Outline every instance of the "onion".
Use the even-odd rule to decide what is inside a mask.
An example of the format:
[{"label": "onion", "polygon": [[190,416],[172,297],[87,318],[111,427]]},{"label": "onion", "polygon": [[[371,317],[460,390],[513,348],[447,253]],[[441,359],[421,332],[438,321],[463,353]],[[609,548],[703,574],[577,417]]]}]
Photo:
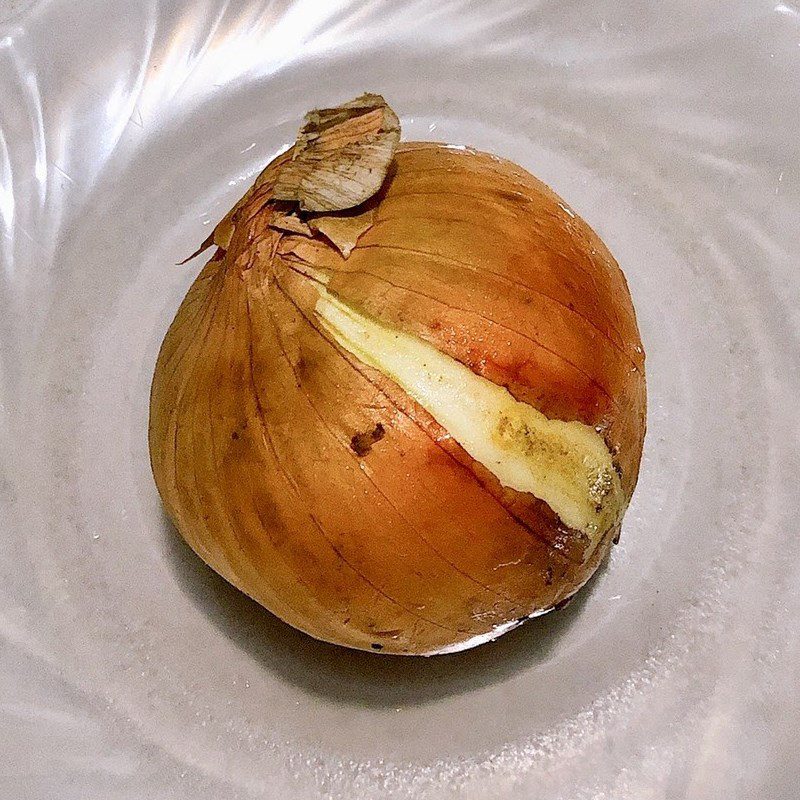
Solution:
[{"label": "onion", "polygon": [[636,483],[645,428],[644,355],[624,275],[602,242],[550,189],[513,163],[474,150],[429,143],[400,143],[397,119],[379,95],[365,95],[343,106],[310,113],[295,146],[270,164],[203,246],[218,246],[179,308],[159,354],[151,394],[150,446],[153,474],[168,514],[189,546],[218,573],[283,620],[317,638],[355,648],[402,654],[431,654],[466,649],[563,603],[588,580],[612,545]]}]

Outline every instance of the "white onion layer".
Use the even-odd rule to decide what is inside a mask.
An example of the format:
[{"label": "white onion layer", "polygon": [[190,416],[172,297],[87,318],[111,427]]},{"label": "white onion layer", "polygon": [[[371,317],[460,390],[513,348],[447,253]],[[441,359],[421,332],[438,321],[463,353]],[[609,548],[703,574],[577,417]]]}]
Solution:
[{"label": "white onion layer", "polygon": [[530,405],[516,400],[508,390],[477,374],[419,337],[389,327],[345,303],[321,286],[315,311],[324,329],[349,353],[395,382],[418,403],[476,460],[495,475],[503,486],[531,494],[547,503],[567,527],[583,532],[596,544],[621,517],[623,492],[607,446],[596,430],[580,422],[549,419]]}]

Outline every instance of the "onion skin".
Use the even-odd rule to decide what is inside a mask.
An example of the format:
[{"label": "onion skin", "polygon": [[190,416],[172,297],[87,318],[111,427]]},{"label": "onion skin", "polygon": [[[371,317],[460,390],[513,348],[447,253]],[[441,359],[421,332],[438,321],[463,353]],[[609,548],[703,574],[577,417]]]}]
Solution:
[{"label": "onion skin", "polygon": [[368,205],[374,219],[346,260],[323,236],[310,237],[270,229],[271,191],[278,169],[291,153],[276,158],[214,234],[217,251],[192,285],[162,344],[152,384],[149,435],[153,473],[167,512],[185,541],[218,573],[283,620],[317,638],[354,648],[401,654],[430,654],[467,646],[566,600],[589,579],[609,550],[619,527],[609,529],[595,547],[580,532],[566,529],[545,502],[507,488],[452,440],[427,412],[381,373],[360,363],[324,334],[313,318],[320,275],[332,293],[388,325],[420,337],[552,418],[578,421],[601,430],[619,470],[626,503],[636,486],[645,428],[646,397],[643,354],[632,303],[622,271],[598,237],[543,184],[512,163],[474,151],[424,143],[400,144],[388,180]]}]

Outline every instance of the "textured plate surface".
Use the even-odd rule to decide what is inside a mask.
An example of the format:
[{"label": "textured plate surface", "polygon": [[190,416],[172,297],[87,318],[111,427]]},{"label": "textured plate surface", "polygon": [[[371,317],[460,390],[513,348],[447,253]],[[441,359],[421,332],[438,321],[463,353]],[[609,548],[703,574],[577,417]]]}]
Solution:
[{"label": "textured plate surface", "polygon": [[[284,798],[479,798],[483,800],[795,798],[800,778],[798,404],[800,393],[800,8],[788,2],[666,0],[385,2],[212,0],[5,0],[0,12],[0,796],[22,800],[97,798]],[[147,393],[159,342],[199,264],[173,266],[199,243],[268,159],[292,140],[304,110],[350,98],[364,90],[382,92],[401,115],[405,137],[465,143],[514,159],[551,185],[605,238],[629,278],[648,354],[650,423],[641,482],[611,562],[572,606],[470,653],[431,660],[394,660],[321,646],[280,624],[211,573],[183,546],[163,516],[149,470],[146,446]]]}]

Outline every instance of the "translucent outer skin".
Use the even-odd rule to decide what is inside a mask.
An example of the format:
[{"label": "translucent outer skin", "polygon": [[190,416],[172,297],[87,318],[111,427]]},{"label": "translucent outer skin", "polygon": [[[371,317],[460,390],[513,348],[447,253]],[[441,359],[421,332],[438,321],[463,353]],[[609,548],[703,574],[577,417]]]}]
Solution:
[{"label": "translucent outer skin", "polygon": [[[423,410],[388,379],[354,360],[319,331],[313,313],[320,275],[340,298],[389,324],[419,336],[552,417],[600,427],[619,467],[628,499],[636,483],[645,427],[644,356],[624,275],[600,239],[543,184],[514,164],[474,151],[417,143],[400,145],[390,177],[373,203],[375,220],[346,261],[326,240],[280,233],[268,227],[270,191],[279,157],[217,229],[216,242],[223,244],[192,285],[162,345],[151,393],[150,447],[153,472],[166,509],[186,542],[218,573],[287,622],[322,640],[386,653],[429,654],[488,638],[502,625],[548,610],[575,593],[599,566],[618,530],[610,530],[594,549],[580,532],[565,529],[543,501],[502,487],[486,469],[474,462]],[[375,431],[380,424],[383,436],[362,456],[353,448],[353,437]]]}]

